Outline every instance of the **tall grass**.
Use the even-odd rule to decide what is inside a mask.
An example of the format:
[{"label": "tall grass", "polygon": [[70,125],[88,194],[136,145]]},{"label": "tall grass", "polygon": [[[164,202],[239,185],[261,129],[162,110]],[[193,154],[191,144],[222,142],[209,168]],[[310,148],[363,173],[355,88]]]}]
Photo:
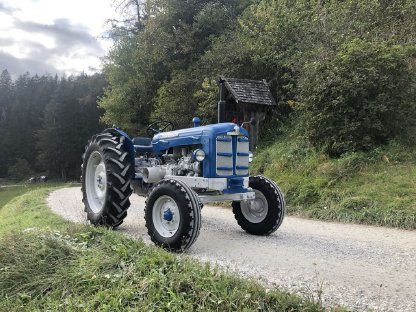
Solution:
[{"label": "tall grass", "polygon": [[291,214],[318,219],[360,223],[415,229],[416,223],[416,147],[405,142],[394,141],[387,145],[368,152],[348,153],[337,159],[330,158],[318,149],[311,147],[299,131],[292,126],[282,127],[280,134],[262,146],[257,150],[253,166],[253,173],[263,174],[275,180],[284,190],[289,208]]},{"label": "tall grass", "polygon": [[39,189],[23,195],[6,205],[0,212],[0,311],[324,311],[323,307],[311,298],[302,298],[277,290],[267,290],[255,282],[238,278],[192,260],[182,259],[155,247],[145,246],[144,242],[128,239],[116,232],[89,226],[71,224],[52,214],[44,202],[49,190]]}]

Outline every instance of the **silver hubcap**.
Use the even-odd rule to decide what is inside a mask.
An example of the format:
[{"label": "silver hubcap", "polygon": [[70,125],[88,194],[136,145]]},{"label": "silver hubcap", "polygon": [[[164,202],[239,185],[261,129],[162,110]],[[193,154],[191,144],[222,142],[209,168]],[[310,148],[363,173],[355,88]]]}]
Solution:
[{"label": "silver hubcap", "polygon": [[180,214],[178,206],[174,200],[170,196],[164,195],[158,198],[155,202],[153,206],[152,217],[154,226],[157,232],[162,236],[166,238],[172,237],[177,231],[179,227],[180,221]]},{"label": "silver hubcap", "polygon": [[91,209],[94,213],[98,213],[104,208],[107,192],[107,179],[106,168],[103,157],[98,151],[94,151],[90,156],[88,160],[86,170],[85,179],[87,198],[89,205]]},{"label": "silver hubcap", "polygon": [[255,194],[255,198],[256,199],[240,203],[241,211],[244,216],[249,222],[254,223],[259,223],[263,221],[266,217],[268,212],[268,204],[266,198],[263,193],[257,190],[254,190]]}]

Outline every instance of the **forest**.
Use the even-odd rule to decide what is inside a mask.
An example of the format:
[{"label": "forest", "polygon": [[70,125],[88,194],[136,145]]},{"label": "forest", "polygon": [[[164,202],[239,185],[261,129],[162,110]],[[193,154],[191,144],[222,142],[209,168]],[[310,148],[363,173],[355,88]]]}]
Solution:
[{"label": "forest", "polygon": [[173,120],[178,128],[191,126],[192,117],[198,115],[205,124],[215,122],[218,88],[217,83],[220,76],[254,79],[266,79],[278,104],[277,109],[269,112],[262,140],[268,142],[276,140],[276,136],[288,127],[310,147],[333,159],[355,152],[367,152],[396,140],[405,139],[412,143],[416,114],[415,62],[416,58],[416,3],[412,0],[347,0],[343,1],[333,0],[125,0],[117,2],[120,19],[108,21],[108,33],[114,43],[103,62],[103,73],[66,77],[42,76],[26,73],[12,80],[5,67],[0,77],[0,131],[2,139],[0,153],[0,177],[25,178],[33,172],[41,172],[63,180],[79,178],[82,151],[89,137],[104,127],[116,124],[132,135],[142,134],[145,128],[151,121],[160,119]]},{"label": "forest", "polygon": [[99,73],[92,76],[81,75],[72,77],[43,76],[23,74],[13,81],[7,70],[3,70],[0,77],[0,130],[1,136],[0,161],[0,178],[9,178],[16,181],[21,181],[35,174],[46,174],[54,178],[64,180],[78,180],[80,173],[81,157],[86,143],[91,135],[101,130],[104,126],[98,121],[103,111],[97,105],[97,98],[101,96],[106,85],[104,77]]}]

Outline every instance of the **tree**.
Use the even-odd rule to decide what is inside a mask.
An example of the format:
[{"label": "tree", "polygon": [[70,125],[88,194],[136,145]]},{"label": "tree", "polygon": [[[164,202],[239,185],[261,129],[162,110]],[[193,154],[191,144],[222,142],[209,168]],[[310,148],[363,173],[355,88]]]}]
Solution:
[{"label": "tree", "polygon": [[119,14],[121,19],[111,19],[107,20],[107,24],[110,24],[110,37],[115,38],[122,36],[131,35],[137,34],[144,26],[143,22],[146,17],[144,15],[144,1],[136,0],[114,0],[113,5],[115,9]]},{"label": "tree", "polygon": [[416,76],[409,63],[409,56],[416,57],[416,49],[412,47],[365,41],[356,39],[345,45],[341,48],[334,58],[308,64],[305,74],[300,85],[302,100],[301,112],[306,130],[313,144],[323,146],[330,155],[337,156],[348,151],[368,150],[406,132],[416,121],[416,92],[414,85]]},{"label": "tree", "polygon": [[[105,71],[109,86],[100,104],[105,110],[103,121],[109,124],[114,122],[133,133],[140,133],[151,120],[174,118],[180,127],[187,126],[193,115],[198,114],[205,118],[205,122],[216,120],[216,106],[218,90],[216,83],[220,76],[267,80],[278,104],[277,109],[268,115],[266,124],[272,129],[290,116],[304,120],[309,117],[308,109],[304,109],[309,97],[307,80],[318,90],[327,83],[327,78],[313,70],[314,64],[323,66],[327,75],[337,70],[328,67],[339,65],[339,53],[356,39],[369,44],[392,46],[397,45],[405,48],[416,44],[416,2],[412,0],[391,1],[381,0],[360,1],[356,0],[335,1],[305,0],[212,1],[204,0],[181,1],[177,0],[148,0],[143,2],[141,13],[143,26],[137,33],[120,36],[107,59]],[[357,58],[357,63],[348,65],[352,73],[358,73],[361,66],[372,65],[360,63]],[[320,105],[329,107],[333,104],[330,96],[323,95]],[[386,139],[375,139],[368,144],[381,144]],[[354,89],[342,89],[346,94],[353,94]],[[380,77],[384,77],[383,69],[378,67]],[[373,77],[367,72],[364,80]],[[347,136],[337,138],[348,141]],[[296,117],[291,113],[296,110]],[[351,88],[357,87],[352,83]]]},{"label": "tree", "polygon": [[8,91],[1,94],[9,94],[6,100],[5,116],[0,123],[0,127],[2,131],[2,145],[0,151],[0,175],[4,176],[7,172],[7,168],[15,162],[19,158],[26,159],[34,170],[36,163],[36,141],[34,137],[35,132],[41,128],[41,120],[45,106],[49,101],[56,87],[57,81],[49,76],[32,76],[28,73],[19,76],[12,84],[8,78],[9,84]]},{"label": "tree", "polygon": [[33,173],[33,172],[29,163],[26,159],[18,158],[14,164],[9,167],[8,171],[8,175],[11,180],[16,181],[22,181],[30,177]]},{"label": "tree", "polygon": [[7,122],[8,115],[13,94],[13,85],[11,77],[7,70],[3,70],[0,76],[0,124],[3,124]]},{"label": "tree", "polygon": [[10,148],[9,144],[11,140],[7,135],[8,133],[7,128],[12,99],[13,97],[13,84],[10,75],[7,70],[3,70],[0,76],[0,133],[2,133],[3,138],[1,143],[0,152],[0,177],[6,175],[8,162],[5,160],[10,158],[9,148]]},{"label": "tree", "polygon": [[78,179],[80,175],[81,158],[84,147],[91,136],[99,132],[103,129],[99,122],[101,111],[97,106],[97,100],[99,96],[102,96],[105,82],[101,75],[96,74],[90,77],[83,75],[61,80],[58,88],[53,95],[52,99],[48,104],[45,109],[42,129],[38,131],[36,136],[39,152],[38,157],[39,165],[46,170],[52,176],[58,177],[63,180],[74,179]]},{"label": "tree", "polygon": [[[182,109],[168,103],[173,100],[179,105],[179,98],[184,99],[183,95],[173,89],[185,82],[174,81],[179,77],[196,77],[192,73],[202,55],[209,49],[213,37],[217,36],[224,32],[237,22],[237,17],[244,8],[243,4],[248,5],[250,1],[200,0],[185,1],[175,0],[147,0],[143,6],[142,16],[146,17],[143,21],[143,27],[135,36],[127,35],[122,36],[117,39],[105,62],[104,70],[109,86],[99,104],[105,109],[104,122],[108,124],[116,123],[132,133],[141,133],[152,118],[158,118],[168,112],[178,112]],[[191,81],[196,84],[187,91],[187,103],[193,99],[192,94],[202,83],[205,77],[200,75]],[[155,105],[158,112],[152,115]],[[173,91],[175,95],[171,97]]]}]

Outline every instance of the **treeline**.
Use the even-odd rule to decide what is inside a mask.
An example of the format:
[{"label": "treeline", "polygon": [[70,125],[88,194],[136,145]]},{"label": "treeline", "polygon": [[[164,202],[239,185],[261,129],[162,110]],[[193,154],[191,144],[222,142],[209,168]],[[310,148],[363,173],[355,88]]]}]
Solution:
[{"label": "treeline", "polygon": [[103,126],[99,124],[99,118],[103,111],[97,107],[97,98],[103,94],[106,83],[102,75],[97,74],[92,76],[83,75],[60,78],[47,75],[42,76],[26,74],[19,76],[16,80],[12,80],[7,70],[3,70],[0,77],[0,178],[9,178],[15,180],[22,180],[35,173],[43,173],[62,180],[78,179],[80,175],[81,156],[85,145],[89,137],[100,130]]},{"label": "treeline", "polygon": [[416,18],[416,2],[412,0],[343,0],[214,0],[157,0],[134,1],[117,1],[128,17],[124,23],[113,23],[112,33],[116,41],[106,60],[103,71],[110,85],[100,103],[105,110],[104,121],[116,122],[132,132],[141,132],[149,121],[159,119],[174,120],[179,127],[190,126],[192,117],[198,114],[206,123],[215,121],[217,94],[217,81],[220,75],[239,78],[267,79],[278,102],[278,109],[269,114],[268,127],[275,130],[281,121],[290,118],[296,118],[298,126],[312,144],[335,156],[351,151],[370,149],[391,139],[406,134],[416,122],[415,94]]}]

